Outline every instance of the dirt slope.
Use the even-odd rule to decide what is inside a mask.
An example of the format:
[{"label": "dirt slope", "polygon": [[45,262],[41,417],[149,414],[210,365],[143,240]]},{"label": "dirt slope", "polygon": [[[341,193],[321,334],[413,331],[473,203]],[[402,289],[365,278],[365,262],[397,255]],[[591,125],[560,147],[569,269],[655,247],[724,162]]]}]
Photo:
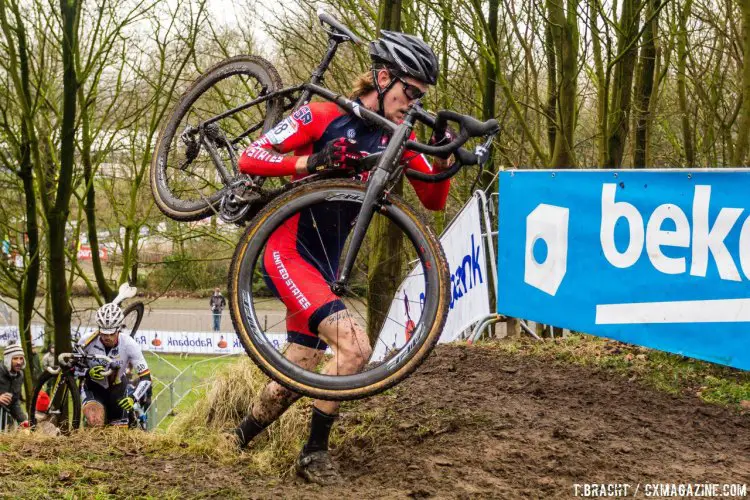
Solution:
[{"label": "dirt slope", "polygon": [[[374,423],[379,432],[356,439],[346,439],[336,451],[347,484],[332,491],[300,483],[294,479],[270,480],[254,473],[242,457],[230,464],[179,456],[168,457],[138,453],[136,442],[125,442],[116,453],[110,455],[100,450],[77,450],[70,440],[58,440],[43,449],[29,444],[17,445],[8,437],[0,438],[0,495],[40,496],[40,476],[50,496],[98,487],[117,496],[180,496],[332,498],[428,497],[569,498],[574,494],[573,483],[629,483],[674,482],[746,483],[750,488],[750,415],[702,403],[693,394],[677,397],[652,390],[611,372],[552,362],[531,356],[513,356],[494,349],[441,345],[417,373],[393,391],[344,409],[341,428],[344,433],[365,421]],[[54,463],[55,457],[80,453],[84,468],[72,472],[56,469],[46,470],[42,464]]]}]

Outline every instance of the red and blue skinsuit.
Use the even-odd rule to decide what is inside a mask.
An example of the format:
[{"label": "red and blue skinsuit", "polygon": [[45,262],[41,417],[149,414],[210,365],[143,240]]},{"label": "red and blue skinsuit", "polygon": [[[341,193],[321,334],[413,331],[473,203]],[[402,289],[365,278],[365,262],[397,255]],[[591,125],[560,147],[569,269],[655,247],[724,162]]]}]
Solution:
[{"label": "red and blue skinsuit", "polygon": [[[344,305],[328,286],[336,277],[340,255],[358,212],[360,205],[343,202],[328,202],[294,215],[272,234],[267,244],[262,264],[265,281],[272,291],[287,307],[286,322],[288,341],[313,348],[326,349],[326,344],[317,337],[319,323],[328,316],[344,309]],[[384,150],[390,138],[385,132],[346,112],[332,102],[315,102],[300,108],[247,148],[240,157],[239,168],[243,173],[269,177],[293,175],[294,180],[308,175],[296,174],[296,163],[299,156],[306,156],[321,150],[329,141],[343,137],[355,140],[357,149],[368,155]],[[449,179],[435,184],[409,179],[425,208],[442,211],[446,202],[450,185]],[[409,168],[426,173],[434,173],[433,168],[423,155],[406,150],[402,158]],[[293,155],[283,155],[291,151]]]}]

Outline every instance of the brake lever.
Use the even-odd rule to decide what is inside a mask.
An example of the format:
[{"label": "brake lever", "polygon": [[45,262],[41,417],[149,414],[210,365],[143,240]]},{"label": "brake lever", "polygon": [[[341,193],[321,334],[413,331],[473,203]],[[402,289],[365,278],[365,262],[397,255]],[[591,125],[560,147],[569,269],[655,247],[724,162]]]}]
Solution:
[{"label": "brake lever", "polygon": [[495,134],[490,134],[492,135],[487,136],[485,142],[476,146],[474,153],[477,158],[477,165],[482,166],[486,163],[489,158],[490,148],[493,142],[494,142]]}]

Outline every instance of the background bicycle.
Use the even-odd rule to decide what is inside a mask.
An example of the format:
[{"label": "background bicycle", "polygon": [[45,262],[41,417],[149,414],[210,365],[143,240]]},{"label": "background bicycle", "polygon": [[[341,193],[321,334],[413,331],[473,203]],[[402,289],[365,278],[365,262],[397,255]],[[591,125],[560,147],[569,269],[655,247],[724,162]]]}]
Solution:
[{"label": "background bicycle", "polygon": [[[94,361],[108,367],[112,360],[107,356],[87,354],[76,344],[71,353],[63,353],[58,356],[59,367],[53,368],[48,368],[38,380],[31,399],[29,420],[32,427],[43,426],[47,431],[56,429],[63,433],[68,433],[81,427],[81,385],[89,367],[89,362]],[[39,398],[48,400],[48,407],[46,411],[37,411]],[[48,395],[45,391],[48,381],[52,381]],[[108,369],[102,374],[106,377],[112,373],[112,369]],[[41,395],[44,390],[47,398]]]}]

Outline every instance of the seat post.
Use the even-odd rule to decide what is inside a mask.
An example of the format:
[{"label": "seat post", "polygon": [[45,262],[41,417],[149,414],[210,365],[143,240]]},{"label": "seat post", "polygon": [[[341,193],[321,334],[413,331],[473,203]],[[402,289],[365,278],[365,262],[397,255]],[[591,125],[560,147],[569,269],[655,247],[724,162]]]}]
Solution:
[{"label": "seat post", "polygon": [[[342,42],[333,36],[330,36],[328,42],[328,48],[324,57],[319,65],[312,74],[310,82],[315,85],[319,85],[323,80],[323,76],[334,56],[337,50],[338,44]],[[307,89],[305,89],[298,100],[293,109],[296,109],[308,103],[312,97],[312,93]]]}]

